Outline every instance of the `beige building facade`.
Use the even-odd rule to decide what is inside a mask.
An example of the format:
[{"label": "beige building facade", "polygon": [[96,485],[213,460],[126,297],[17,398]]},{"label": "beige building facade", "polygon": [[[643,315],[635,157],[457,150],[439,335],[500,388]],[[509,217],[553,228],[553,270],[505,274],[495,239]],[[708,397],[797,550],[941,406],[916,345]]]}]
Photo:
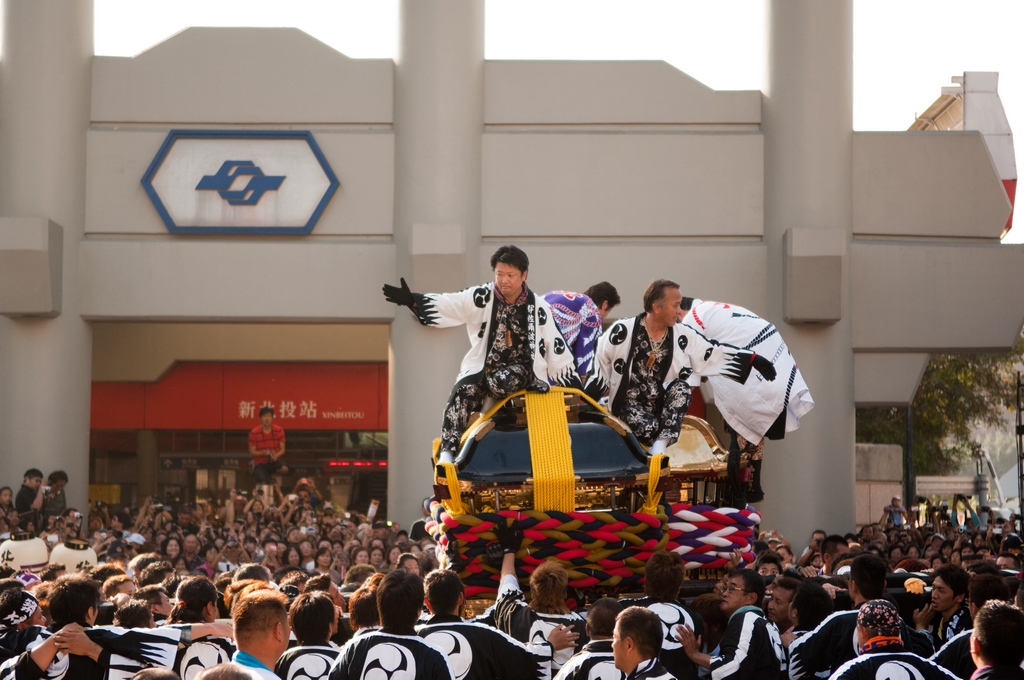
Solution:
[{"label": "beige building facade", "polygon": [[[817,404],[796,432],[766,449],[764,521],[798,538],[816,527],[849,531],[855,523],[854,406],[909,404],[930,352],[997,351],[1011,347],[1024,321],[1024,247],[999,244],[1011,207],[982,131],[853,133],[852,1],[771,0],[766,92],[716,92],[663,62],[485,61],[483,0],[402,0],[396,59],[353,60],[295,29],[190,28],[132,58],[94,57],[89,0],[8,0],[0,73],[0,459],[17,476],[24,467],[68,470],[70,503],[85,505],[91,382],[107,380],[153,380],[176,361],[388,361],[390,516],[409,523],[431,488],[428,453],[467,341],[463,330],[427,330],[383,299],[381,285],[405,277],[415,291],[456,290],[489,278],[488,257],[499,244],[516,243],[530,255],[533,290],[582,290],[602,279],[616,284],[624,300],[616,315],[639,314],[641,293],[653,277],[673,278],[688,295],[740,304],[776,323],[797,359]],[[337,188],[321,200],[333,172]]]}]

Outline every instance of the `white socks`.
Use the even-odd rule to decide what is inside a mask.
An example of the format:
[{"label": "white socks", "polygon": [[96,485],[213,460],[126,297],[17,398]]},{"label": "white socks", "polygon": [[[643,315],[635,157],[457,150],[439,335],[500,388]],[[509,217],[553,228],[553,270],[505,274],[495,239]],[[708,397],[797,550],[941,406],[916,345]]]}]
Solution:
[{"label": "white socks", "polygon": [[668,445],[667,439],[657,439],[653,444],[650,449],[649,453],[652,455],[664,453]]}]

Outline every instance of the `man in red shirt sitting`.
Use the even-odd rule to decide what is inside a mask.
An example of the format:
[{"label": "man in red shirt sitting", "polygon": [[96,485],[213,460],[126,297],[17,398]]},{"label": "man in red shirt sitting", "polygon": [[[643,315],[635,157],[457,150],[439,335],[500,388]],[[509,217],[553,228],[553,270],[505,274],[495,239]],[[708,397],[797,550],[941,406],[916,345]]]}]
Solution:
[{"label": "man in red shirt sitting", "polygon": [[288,474],[288,467],[278,460],[285,454],[285,434],[283,428],[278,425],[273,424],[274,412],[273,407],[265,406],[259,412],[261,424],[253,429],[249,435],[249,452],[253,457],[252,466],[252,472],[257,482],[261,484],[268,483],[275,473]]}]

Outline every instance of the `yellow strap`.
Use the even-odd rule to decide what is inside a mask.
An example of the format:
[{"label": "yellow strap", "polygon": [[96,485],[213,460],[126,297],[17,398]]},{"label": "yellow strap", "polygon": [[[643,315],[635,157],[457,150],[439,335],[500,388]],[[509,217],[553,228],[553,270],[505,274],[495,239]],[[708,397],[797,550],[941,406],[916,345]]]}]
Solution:
[{"label": "yellow strap", "polygon": [[570,439],[562,392],[553,389],[545,394],[532,392],[526,393],[526,408],[534,483],[534,509],[542,511],[554,510],[567,513],[575,511],[575,480]]},{"label": "yellow strap", "polygon": [[468,514],[468,510],[462,502],[461,497],[461,493],[457,476],[457,469],[454,463],[440,463],[445,473],[445,480],[449,491],[450,499],[441,499],[441,503],[450,516],[455,516]]},{"label": "yellow strap", "polygon": [[648,481],[648,488],[647,499],[640,512],[644,514],[649,514],[653,515],[656,511],[662,496],[662,492],[656,491],[661,475],[662,463],[667,458],[666,454],[653,454],[650,460],[650,467]]}]

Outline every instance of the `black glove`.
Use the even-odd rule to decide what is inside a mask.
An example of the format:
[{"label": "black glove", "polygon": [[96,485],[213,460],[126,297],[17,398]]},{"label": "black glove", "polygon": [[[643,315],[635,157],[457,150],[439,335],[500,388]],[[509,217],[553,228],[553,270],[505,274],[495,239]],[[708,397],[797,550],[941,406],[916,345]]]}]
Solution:
[{"label": "black glove", "polygon": [[494,530],[498,541],[504,553],[516,553],[520,548],[522,543],[523,537],[522,533],[516,531],[505,523],[503,518],[496,523]]},{"label": "black glove", "polygon": [[385,297],[387,301],[400,306],[405,306],[415,310],[415,299],[414,295],[409,288],[404,278],[400,278],[401,287],[397,287],[385,284],[382,289]]},{"label": "black glove", "polygon": [[447,558],[448,569],[457,572],[461,572],[469,564],[471,560],[463,558],[459,551],[457,540],[451,540],[445,548],[445,554]]},{"label": "black glove", "polygon": [[766,380],[773,381],[776,377],[776,371],[771,361],[755,353],[752,358],[751,363],[754,369],[758,371]]},{"label": "black glove", "polygon": [[482,561],[489,566],[500,571],[503,565],[504,551],[500,544],[495,542],[490,544],[486,547],[484,556],[482,557]]}]

